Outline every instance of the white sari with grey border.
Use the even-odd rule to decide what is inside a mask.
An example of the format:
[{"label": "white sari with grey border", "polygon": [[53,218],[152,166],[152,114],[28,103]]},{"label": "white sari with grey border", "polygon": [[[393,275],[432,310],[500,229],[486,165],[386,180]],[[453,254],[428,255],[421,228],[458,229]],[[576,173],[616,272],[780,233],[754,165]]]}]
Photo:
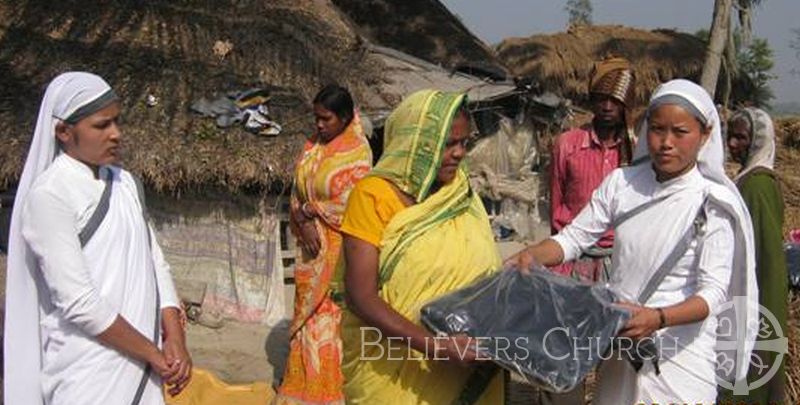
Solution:
[{"label": "white sari with grey border", "polygon": [[[145,336],[152,336],[156,314],[156,278],[162,308],[178,304],[169,269],[156,242],[148,243],[149,228],[145,225],[133,178],[119,168],[101,169],[101,176],[111,170],[115,184],[107,216],[83,249],[77,236],[99,204],[105,183],[95,178],[88,166],[60,153],[55,136],[58,123],[79,120],[117,99],[110,87],[100,76],[84,72],[67,72],[58,76],[49,84],[42,100],[31,144],[17,189],[11,223],[6,285],[6,308],[4,346],[4,401],[6,405],[77,404],[130,404],[143,373],[143,365],[98,342],[96,336],[106,330],[117,316],[122,316]],[[153,377],[146,385],[142,403],[163,403],[159,381]]]},{"label": "white sari with grey border", "polygon": [[[130,174],[118,168],[106,167],[100,170],[101,179],[111,173],[112,186],[107,212],[94,233],[81,250],[83,268],[64,265],[54,260],[69,258],[75,242],[60,244],[53,240],[77,235],[65,235],[69,227],[58,223],[61,218],[53,218],[47,205],[61,203],[75,213],[77,229],[83,229],[97,208],[105,181],[93,178],[88,168],[66,155],[61,155],[39,179],[31,191],[29,203],[24,207],[22,233],[38,260],[43,278],[39,281],[44,288],[39,291],[42,369],[41,374],[42,392],[45,404],[128,404],[134,396],[144,372],[144,364],[100,343],[93,334],[105,329],[118,315],[151,340],[156,319],[156,287],[163,291],[166,299],[163,305],[175,305],[175,296],[169,274],[157,245],[151,250],[150,239],[134,181]],[[160,378],[152,372],[141,397],[141,404],[163,404]],[[58,200],[43,197],[47,195],[61,196]]]},{"label": "white sari with grey border", "polygon": [[[758,325],[758,291],[755,282],[754,246],[751,222],[746,208],[735,186],[725,175],[723,168],[724,157],[719,119],[713,103],[705,91],[695,84],[684,80],[674,80],[658,88],[653,97],[678,96],[694,107],[712,127],[711,136],[700,151],[696,168],[679,177],[665,182],[657,182],[651,164],[646,161],[648,150],[646,133],[641,134],[634,158],[639,164],[612,172],[593,195],[589,204],[572,223],[553,238],[563,247],[566,261],[577,257],[582,250],[590,246],[621,216],[649,203],[647,208],[623,223],[616,231],[610,286],[629,301],[635,301],[693,223],[702,205],[707,218],[704,233],[697,235],[644,305],[654,307],[671,306],[697,295],[707,302],[711,313],[705,320],[691,324],[669,327],[658,331],[662,362],[659,374],[649,362],[637,373],[626,361],[608,360],[601,366],[596,402],[600,404],[663,403],[712,403],[716,400],[718,380],[742,381],[746,375]],[[730,328],[727,335],[717,330],[718,324]],[[723,307],[731,307],[726,312],[716,312]]]}]

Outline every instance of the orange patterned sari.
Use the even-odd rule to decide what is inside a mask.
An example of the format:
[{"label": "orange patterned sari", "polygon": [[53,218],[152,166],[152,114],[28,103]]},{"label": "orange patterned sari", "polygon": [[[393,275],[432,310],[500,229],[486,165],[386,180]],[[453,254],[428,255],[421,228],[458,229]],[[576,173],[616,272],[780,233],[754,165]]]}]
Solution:
[{"label": "orange patterned sari", "polygon": [[341,370],[342,346],[340,337],[341,309],[329,298],[329,285],[341,252],[342,236],[339,230],[349,194],[356,182],[367,174],[371,167],[371,151],[357,115],[343,132],[326,144],[307,141],[296,166],[295,181],[291,202],[294,208],[307,202],[318,215],[314,220],[322,245],[317,257],[309,257],[297,246],[298,258],[294,272],[296,289],[293,320],[291,326],[290,351],[285,374],[275,402],[279,404],[344,404],[343,375]]}]

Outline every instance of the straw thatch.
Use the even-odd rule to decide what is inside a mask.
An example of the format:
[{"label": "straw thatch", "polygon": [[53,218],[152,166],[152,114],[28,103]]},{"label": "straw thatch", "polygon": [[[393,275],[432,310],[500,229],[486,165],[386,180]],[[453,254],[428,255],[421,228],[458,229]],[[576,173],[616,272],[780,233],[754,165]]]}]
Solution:
[{"label": "straw thatch", "polygon": [[785,145],[794,149],[800,148],[800,118],[794,117],[788,117],[786,118],[778,119],[775,123],[776,132],[782,136]]},{"label": "straw thatch", "polygon": [[[65,70],[92,70],[107,79],[123,98],[123,130],[125,138],[125,165],[157,190],[179,191],[212,185],[230,190],[257,190],[290,179],[292,163],[305,132],[311,125],[309,101],[321,84],[335,81],[349,86],[357,98],[369,92],[369,87],[381,80],[380,67],[368,60],[361,39],[344,16],[330,3],[311,0],[215,0],[200,2],[190,0],[160,1],[121,0],[88,4],[80,1],[0,0],[0,145],[0,190],[12,185],[19,177],[43,90],[51,78]],[[196,100],[252,87],[268,87],[274,92],[269,106],[286,131],[276,139],[265,139],[238,129],[218,130],[212,121],[193,116],[188,107]],[[232,47],[228,53],[213,52],[216,41],[229,42]],[[161,100],[156,107],[147,107],[144,100],[150,93]]]},{"label": "straw thatch", "polygon": [[574,100],[586,100],[588,81],[594,62],[609,56],[619,56],[627,58],[633,63],[637,78],[636,101],[640,105],[646,103],[653,89],[660,83],[675,78],[698,79],[702,69],[706,45],[703,41],[692,35],[671,30],[661,30],[649,31],[620,26],[581,26],[572,28],[569,32],[549,35],[536,35],[526,38],[513,38],[505,40],[496,47],[498,56],[515,75],[532,78],[543,90],[556,92]]},{"label": "straw thatch", "polygon": [[376,43],[399,50],[422,59],[450,68],[462,63],[470,63],[504,69],[491,48],[469,31],[458,18],[453,15],[439,0],[408,0],[402,1],[380,0],[333,0],[331,1],[353,20],[363,35]]},{"label": "straw thatch", "polygon": [[800,158],[799,145],[796,140],[800,138],[800,118],[784,118],[775,120],[775,126],[777,141],[775,169],[781,184],[785,207],[784,235],[793,229],[800,229],[800,174],[796,169],[796,163]]}]

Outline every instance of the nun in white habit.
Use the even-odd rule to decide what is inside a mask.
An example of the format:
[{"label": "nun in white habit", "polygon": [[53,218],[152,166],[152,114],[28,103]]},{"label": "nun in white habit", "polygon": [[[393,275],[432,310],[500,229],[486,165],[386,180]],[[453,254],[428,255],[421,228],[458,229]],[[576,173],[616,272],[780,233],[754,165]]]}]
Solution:
[{"label": "nun in white habit", "polygon": [[140,190],[131,174],[116,166],[121,135],[117,123],[120,107],[116,94],[102,78],[85,72],[69,72],[58,76],[49,84],[43,99],[31,145],[18,188],[11,223],[7,276],[4,348],[4,393],[6,405],[75,404],[163,404],[162,377],[175,394],[187,384],[192,368],[179,318],[179,304],[167,263],[145,219]]},{"label": "nun in white habit", "polygon": [[601,365],[595,403],[612,405],[646,403],[716,403],[718,384],[742,393],[748,389],[744,382],[758,326],[758,293],[755,281],[753,232],[748,212],[735,186],[726,176],[723,167],[724,155],[719,116],[711,99],[703,88],[686,80],[674,80],[660,86],[652,97],[632,165],[612,172],[595,192],[589,204],[572,223],[556,235],[524,250],[506,263],[526,270],[533,262],[550,265],[577,258],[609,229],[615,228],[610,287],[626,300],[632,317],[619,336],[633,340],[652,339],[659,350],[660,362],[644,362],[637,371],[620,349]]}]

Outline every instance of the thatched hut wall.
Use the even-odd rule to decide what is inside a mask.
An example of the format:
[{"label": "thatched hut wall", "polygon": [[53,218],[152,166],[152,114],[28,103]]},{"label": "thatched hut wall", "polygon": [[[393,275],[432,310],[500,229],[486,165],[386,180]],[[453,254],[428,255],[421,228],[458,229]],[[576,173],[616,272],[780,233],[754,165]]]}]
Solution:
[{"label": "thatched hut wall", "polygon": [[544,90],[558,93],[575,100],[586,100],[588,92],[588,82],[594,62],[611,55],[628,58],[633,64],[637,78],[636,99],[638,104],[645,104],[654,88],[660,83],[675,78],[698,79],[702,69],[706,43],[692,35],[671,30],[659,30],[649,31],[620,26],[592,26],[588,27],[576,27],[565,33],[535,35],[527,38],[513,38],[505,40],[496,47],[499,58],[517,75],[530,78]]},{"label": "thatched hut wall", "polygon": [[[294,156],[311,122],[308,102],[322,83],[337,82],[350,86],[357,98],[366,96],[370,86],[380,80],[380,68],[368,60],[359,36],[331,3],[308,0],[241,1],[225,0],[200,1],[180,0],[167,2],[126,0],[93,3],[90,8],[81,1],[1,0],[0,9],[0,117],[0,190],[15,182],[20,174],[42,93],[48,81],[63,70],[91,70],[106,78],[122,96],[124,105],[125,165],[158,191],[179,191],[209,185],[235,190],[262,189],[290,178]],[[269,140],[238,129],[218,130],[213,122],[190,114],[189,107],[196,100],[252,87],[270,87],[275,95],[269,106],[285,129],[283,135]],[[229,41],[233,48],[226,54],[215,54],[212,49],[217,41]],[[144,100],[150,93],[160,100],[156,107],[147,107]]]}]

